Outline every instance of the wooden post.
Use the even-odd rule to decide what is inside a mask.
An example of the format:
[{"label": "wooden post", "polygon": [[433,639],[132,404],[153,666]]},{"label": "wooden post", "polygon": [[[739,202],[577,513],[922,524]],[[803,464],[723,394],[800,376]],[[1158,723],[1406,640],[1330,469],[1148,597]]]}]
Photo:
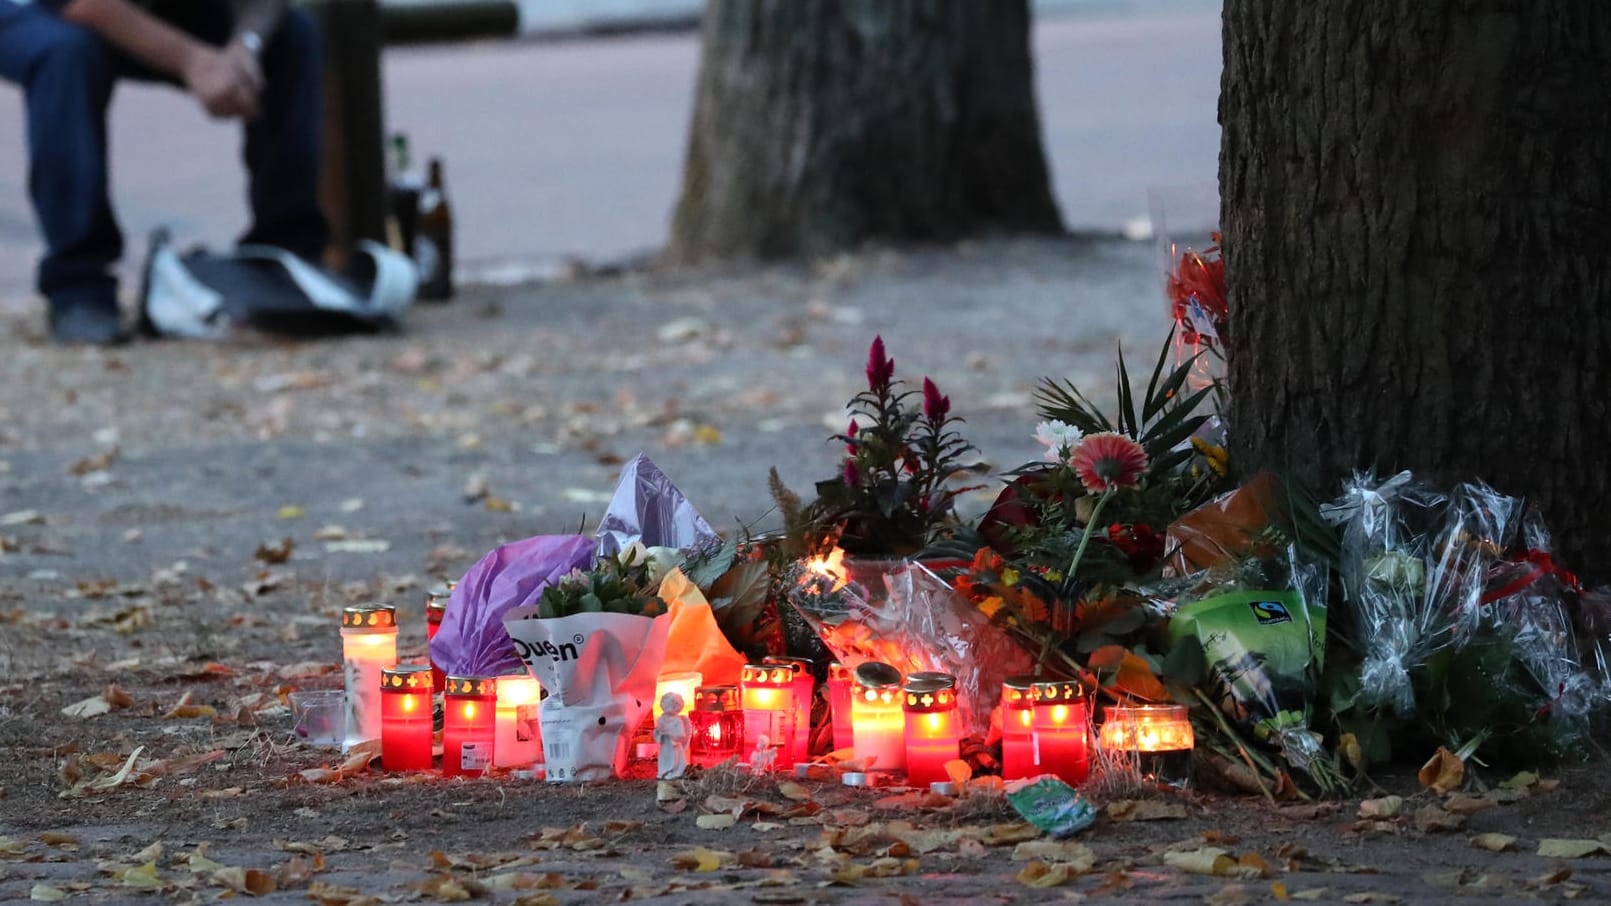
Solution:
[{"label": "wooden post", "polygon": [[314,0],[307,6],[319,21],[323,39],[323,114],[324,154],[320,197],[331,227],[331,245],[326,254],[327,263],[336,268],[345,267],[355,243],[362,238],[384,243],[387,189],[385,166],[383,98],[380,65],[382,34],[377,0]]}]

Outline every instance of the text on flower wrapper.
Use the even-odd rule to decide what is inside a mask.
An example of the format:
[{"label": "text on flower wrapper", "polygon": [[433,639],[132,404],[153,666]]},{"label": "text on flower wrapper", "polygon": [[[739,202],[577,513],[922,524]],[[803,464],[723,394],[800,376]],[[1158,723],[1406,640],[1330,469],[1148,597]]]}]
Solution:
[{"label": "text on flower wrapper", "polygon": [[518,657],[528,665],[538,657],[546,657],[554,661],[563,662],[579,659],[579,648],[585,641],[584,637],[578,633],[572,641],[556,645],[548,640],[529,642],[518,639],[512,640]]}]

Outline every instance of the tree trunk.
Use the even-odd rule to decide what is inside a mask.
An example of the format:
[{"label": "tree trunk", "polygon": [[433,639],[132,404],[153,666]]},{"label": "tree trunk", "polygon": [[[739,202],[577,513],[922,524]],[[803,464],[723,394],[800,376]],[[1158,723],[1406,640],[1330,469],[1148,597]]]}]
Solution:
[{"label": "tree trunk", "polygon": [[1442,482],[1475,477],[1542,506],[1559,554],[1588,576],[1611,580],[1611,418],[1611,285],[1605,265],[1611,232],[1611,3],[1601,0],[1526,3],[1513,0],[1323,0],[1225,0],[1222,97],[1221,215],[1232,322],[1229,372],[1236,451],[1246,469],[1280,468],[1322,480],[1327,491],[1351,468],[1411,469]]},{"label": "tree trunk", "polygon": [[992,229],[1059,232],[1062,224],[1050,191],[1033,88],[1028,0],[709,0],[703,24],[703,54],[683,179],[667,256],[673,261],[828,254],[873,238],[936,240]]}]

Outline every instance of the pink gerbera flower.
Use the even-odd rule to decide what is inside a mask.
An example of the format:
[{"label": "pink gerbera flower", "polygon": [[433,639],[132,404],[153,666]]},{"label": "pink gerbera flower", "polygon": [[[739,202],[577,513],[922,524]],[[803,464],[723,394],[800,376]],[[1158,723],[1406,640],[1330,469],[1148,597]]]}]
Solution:
[{"label": "pink gerbera flower", "polygon": [[1069,461],[1085,488],[1092,493],[1103,493],[1113,489],[1136,487],[1148,463],[1147,454],[1140,444],[1125,435],[1111,432],[1103,432],[1085,436],[1075,449]]}]

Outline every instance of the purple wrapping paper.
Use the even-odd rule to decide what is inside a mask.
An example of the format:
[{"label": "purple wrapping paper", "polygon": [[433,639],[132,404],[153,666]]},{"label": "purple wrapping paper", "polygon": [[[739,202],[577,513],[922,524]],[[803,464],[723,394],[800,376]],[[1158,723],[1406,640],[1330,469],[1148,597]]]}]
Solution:
[{"label": "purple wrapping paper", "polygon": [[439,631],[429,646],[432,660],[448,674],[493,676],[525,670],[504,627],[504,614],[516,607],[537,604],[546,586],[575,569],[587,569],[594,563],[596,541],[581,535],[543,535],[500,546],[486,555],[465,574],[452,594]]},{"label": "purple wrapping paper", "polygon": [[644,454],[640,453],[623,466],[620,479],[611,502],[596,531],[599,555],[616,555],[636,540],[647,547],[665,547],[686,550],[704,543],[720,543],[719,536],[666,475]]}]

